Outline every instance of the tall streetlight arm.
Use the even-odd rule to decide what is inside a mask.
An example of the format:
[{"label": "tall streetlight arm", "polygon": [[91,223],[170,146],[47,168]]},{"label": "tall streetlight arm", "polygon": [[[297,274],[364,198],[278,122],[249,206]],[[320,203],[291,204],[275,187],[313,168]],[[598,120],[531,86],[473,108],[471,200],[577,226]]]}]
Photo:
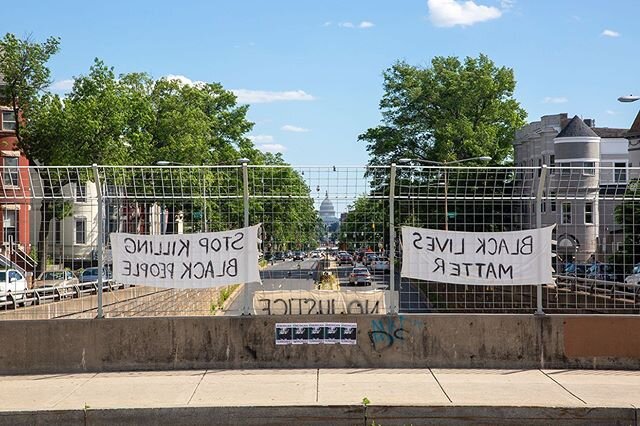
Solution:
[{"label": "tall streetlight arm", "polygon": [[492,157],[486,156],[479,156],[477,157],[467,158],[458,160],[450,161],[440,161],[428,160],[412,158],[402,158],[398,160],[398,163],[405,164],[413,162],[435,165],[444,166],[456,164],[465,162],[474,161],[488,161],[492,160]]}]

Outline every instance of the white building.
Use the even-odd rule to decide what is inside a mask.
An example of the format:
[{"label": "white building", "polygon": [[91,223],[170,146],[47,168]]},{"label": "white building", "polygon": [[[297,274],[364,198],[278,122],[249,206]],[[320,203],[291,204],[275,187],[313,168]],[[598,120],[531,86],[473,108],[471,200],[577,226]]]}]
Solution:
[{"label": "white building", "polygon": [[[548,184],[544,188],[541,208],[542,226],[557,224],[556,233],[558,252],[562,257],[576,257],[576,261],[585,261],[593,256],[601,260],[615,251],[620,239],[620,225],[615,224],[613,217],[615,205],[612,195],[624,192],[628,179],[629,154],[628,150],[627,129],[597,128],[593,119],[583,120],[576,116],[569,120],[566,113],[541,117],[540,121],[533,122],[517,131],[514,143],[514,159],[517,167],[539,167],[545,164],[550,167]],[[527,219],[526,214],[533,216],[536,212],[532,209],[523,216],[523,222],[535,223],[531,216]]]}]

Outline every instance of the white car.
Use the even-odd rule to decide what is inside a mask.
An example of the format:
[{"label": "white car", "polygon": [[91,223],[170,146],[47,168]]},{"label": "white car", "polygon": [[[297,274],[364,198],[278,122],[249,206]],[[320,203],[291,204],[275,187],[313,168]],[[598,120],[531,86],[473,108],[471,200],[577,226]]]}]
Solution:
[{"label": "white car", "polygon": [[369,267],[370,268],[372,272],[383,271],[383,272],[388,271],[390,271],[390,263],[388,258],[380,256],[371,259]]},{"label": "white car", "polygon": [[22,300],[25,296],[24,292],[28,289],[27,281],[21,272],[14,269],[0,270],[0,301],[7,301],[7,294],[12,294],[14,300]]},{"label": "white car", "polygon": [[640,293],[640,264],[636,264],[632,270],[632,274],[626,277],[625,280],[625,284],[635,286],[636,293]]}]

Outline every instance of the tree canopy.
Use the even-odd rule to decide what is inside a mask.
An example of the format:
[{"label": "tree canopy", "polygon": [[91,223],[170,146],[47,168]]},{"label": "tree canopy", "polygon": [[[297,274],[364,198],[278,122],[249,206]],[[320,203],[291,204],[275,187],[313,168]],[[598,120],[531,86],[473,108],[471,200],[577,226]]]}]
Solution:
[{"label": "tree canopy", "polygon": [[0,80],[4,80],[0,87],[0,104],[11,106],[17,119],[16,134],[19,144],[21,143],[23,123],[29,118],[28,112],[32,106],[36,105],[41,92],[50,85],[50,71],[46,65],[48,61],[59,49],[59,38],[51,37],[42,43],[33,42],[29,37],[23,40],[8,32],[0,41]]},{"label": "tree canopy", "polygon": [[386,165],[401,158],[409,158],[443,162],[489,155],[497,165],[510,159],[515,130],[525,124],[526,113],[513,97],[516,83],[512,69],[497,66],[484,54],[476,58],[468,57],[463,61],[455,57],[435,57],[428,68],[418,67],[399,61],[384,72],[384,93],[380,103],[382,123],[360,135],[358,139],[366,143],[371,165]]},{"label": "tree canopy", "polygon": [[245,135],[254,125],[246,119],[247,106],[236,106],[236,96],[217,83],[187,85],[175,80],[160,79],[155,81],[146,73],[133,73],[116,76],[113,70],[97,58],[87,74],[74,79],[73,87],[66,97],[45,94],[34,108],[28,124],[23,149],[28,157],[45,165],[83,165],[95,163],[109,165],[151,165],[160,160],[194,164],[229,164],[245,156],[257,164],[263,162],[263,156]]}]

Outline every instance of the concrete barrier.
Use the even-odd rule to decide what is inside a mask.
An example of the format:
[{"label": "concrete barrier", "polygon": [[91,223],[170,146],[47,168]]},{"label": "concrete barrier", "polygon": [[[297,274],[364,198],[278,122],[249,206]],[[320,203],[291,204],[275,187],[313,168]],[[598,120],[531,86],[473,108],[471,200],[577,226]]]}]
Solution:
[{"label": "concrete barrier", "polygon": [[[429,367],[452,368],[583,368],[640,369],[640,316],[567,316],[430,314],[426,315],[340,315],[224,317],[177,317],[68,320],[0,321],[0,374],[51,373],[64,372],[217,368],[420,368]],[[332,321],[357,323],[357,341],[355,345],[326,344],[275,345],[275,323],[311,323]]]},{"label": "concrete barrier", "polygon": [[257,406],[216,407],[137,408],[40,411],[0,412],[0,425],[23,425],[46,424],[83,425],[145,424],[164,425],[200,425],[205,424],[228,425],[335,425],[373,424],[396,425],[421,424],[455,425],[464,424],[519,425],[547,425],[551,424],[574,425],[637,425],[637,412],[634,408],[606,407],[527,407],[439,406],[381,406],[369,407],[344,405],[340,406],[284,406],[262,407]]}]

